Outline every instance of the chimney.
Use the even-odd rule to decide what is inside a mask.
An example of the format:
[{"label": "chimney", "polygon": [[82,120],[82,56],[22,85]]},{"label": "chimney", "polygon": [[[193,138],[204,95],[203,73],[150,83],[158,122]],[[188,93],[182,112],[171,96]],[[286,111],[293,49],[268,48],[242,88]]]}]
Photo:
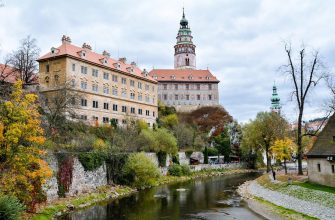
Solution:
[{"label": "chimney", "polygon": [[71,43],[71,40],[69,36],[63,35],[61,40],[63,44],[66,43]]},{"label": "chimney", "polygon": [[135,67],[137,66],[136,62],[132,61],[131,64],[134,68]]},{"label": "chimney", "polygon": [[90,50],[92,50],[92,48],[89,44],[85,43],[82,45],[82,48]]},{"label": "chimney", "polygon": [[126,64],[127,59],[124,57],[120,58],[119,57],[119,61],[125,64]]},{"label": "chimney", "polygon": [[105,50],[104,50],[102,54],[103,54],[104,57],[109,58],[110,58],[110,53]]}]

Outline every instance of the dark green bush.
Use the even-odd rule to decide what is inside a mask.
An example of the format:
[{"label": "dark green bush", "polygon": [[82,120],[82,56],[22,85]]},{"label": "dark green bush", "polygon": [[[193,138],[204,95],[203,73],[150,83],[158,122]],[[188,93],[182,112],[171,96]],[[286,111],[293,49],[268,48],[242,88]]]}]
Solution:
[{"label": "dark green bush", "polygon": [[208,149],[207,147],[208,156],[217,156],[218,154],[218,149],[217,149],[213,147],[209,147]]},{"label": "dark green bush", "polygon": [[159,166],[164,167],[166,166],[167,153],[165,152],[159,151],[157,154],[157,155]]},{"label": "dark green bush", "polygon": [[134,176],[132,175],[127,175],[123,172],[121,172],[123,169],[126,163],[129,154],[125,153],[121,153],[117,154],[113,154],[108,156],[106,160],[107,176],[108,185],[109,184],[116,184],[129,185],[132,181],[133,183]]},{"label": "dark green bush", "polygon": [[191,171],[189,166],[188,165],[184,165],[174,164],[170,166],[169,165],[168,171],[169,175],[174,176],[187,176],[191,174]]},{"label": "dark green bush", "polygon": [[173,155],[172,158],[172,162],[175,164],[180,164],[179,159],[179,155],[177,154],[178,155]]},{"label": "dark green bush", "polygon": [[9,196],[5,195],[0,195],[0,219],[3,220],[14,220],[21,219],[21,214],[24,210],[25,209],[24,205],[22,205],[16,197]]},{"label": "dark green bush", "polygon": [[90,152],[83,152],[78,155],[78,158],[80,162],[83,166],[86,172],[87,171],[91,171],[95,170],[101,166],[102,166],[106,158],[105,154],[103,153],[92,151]]}]

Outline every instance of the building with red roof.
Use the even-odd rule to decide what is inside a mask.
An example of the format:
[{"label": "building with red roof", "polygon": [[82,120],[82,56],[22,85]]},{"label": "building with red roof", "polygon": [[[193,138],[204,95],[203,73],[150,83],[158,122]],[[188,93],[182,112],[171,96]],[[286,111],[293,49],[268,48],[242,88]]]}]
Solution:
[{"label": "building with red roof", "polygon": [[174,69],[152,69],[149,74],[156,80],[158,81],[158,99],[168,106],[174,106],[179,111],[190,111],[202,106],[212,106],[219,105],[219,97],[218,88],[219,80],[208,70],[202,70],[196,69],[196,56],[195,49],[196,47],[193,42],[193,37],[183,9],[183,15],[180,23],[180,27],[176,38],[177,42],[175,46],[174,61]]},{"label": "building with red roof", "polygon": [[72,91],[77,92],[81,97],[78,103],[74,103],[76,110],[76,117],[92,124],[116,122],[119,124],[126,124],[129,119],[142,119],[152,126],[155,123],[157,115],[157,81],[150,76],[146,70],[142,70],[137,66],[135,62],[127,63],[125,58],[113,59],[107,51],[103,51],[101,54],[94,52],[89,44],[85,43],[81,47],[73,45],[69,36],[62,36],[62,44],[58,47],[52,47],[50,51],[38,59],[40,74],[40,92],[46,97],[45,106],[55,97],[56,92],[61,90],[66,86],[70,85]]}]

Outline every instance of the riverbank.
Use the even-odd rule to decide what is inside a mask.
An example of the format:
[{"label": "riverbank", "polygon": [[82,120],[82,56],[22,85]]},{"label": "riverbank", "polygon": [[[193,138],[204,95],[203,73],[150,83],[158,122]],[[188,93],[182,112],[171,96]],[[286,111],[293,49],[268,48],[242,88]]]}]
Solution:
[{"label": "riverbank", "polygon": [[[81,194],[74,197],[70,197],[66,198],[58,199],[48,204],[43,204],[38,207],[38,212],[34,215],[26,215],[24,219],[41,220],[47,220],[64,214],[72,211],[86,208],[99,203],[112,200],[117,199],[131,195],[133,193],[137,192],[137,189],[132,188],[127,186],[105,186],[99,187],[95,192]],[[251,172],[255,172],[254,170],[240,169],[217,169],[215,170],[204,170],[192,172],[190,176],[183,176],[179,177],[175,176],[161,176],[157,183],[157,185],[171,184],[188,181],[194,179],[207,177],[228,175]]]},{"label": "riverbank", "polygon": [[335,219],[335,194],[332,192],[328,192],[324,190],[315,189],[311,189],[305,179],[292,179],[294,180],[292,184],[287,183],[288,176],[281,175],[275,182],[266,174],[253,181],[248,181],[240,186],[238,191],[239,193],[247,203],[249,207],[257,213],[269,219]]}]

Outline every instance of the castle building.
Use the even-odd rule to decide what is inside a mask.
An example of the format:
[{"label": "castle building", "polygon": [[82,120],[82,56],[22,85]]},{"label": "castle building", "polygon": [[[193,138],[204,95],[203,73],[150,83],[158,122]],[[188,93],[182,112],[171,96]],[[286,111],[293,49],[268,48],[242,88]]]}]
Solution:
[{"label": "castle building", "polygon": [[276,85],[273,85],[273,91],[271,99],[271,106],[270,108],[272,112],[275,112],[280,114],[281,110],[280,98],[277,92],[277,88]]},{"label": "castle building", "polygon": [[156,80],[158,81],[158,99],[166,105],[169,106],[173,106],[179,111],[190,111],[202,106],[212,106],[219,105],[219,98],[218,87],[219,81],[208,69],[204,70],[196,69],[196,47],[193,42],[193,37],[188,22],[188,21],[185,17],[184,9],[182,17],[180,21],[180,27],[176,38],[177,42],[174,48],[174,69],[152,69],[149,74]]},{"label": "castle building", "polygon": [[39,58],[39,71],[40,93],[47,98],[45,102],[52,101],[57,92],[69,84],[71,91],[77,92],[81,97],[78,103],[74,103],[75,111],[78,118],[92,124],[107,124],[113,121],[119,124],[126,124],[128,119],[143,119],[151,126],[155,123],[158,111],[157,102],[157,81],[150,76],[147,71],[140,69],[134,61],[129,65],[124,57],[118,60],[111,58],[109,53],[105,51],[101,54],[92,51],[91,46],[85,43],[81,47],[71,44],[71,40],[68,36],[63,36],[61,45],[56,48],[52,47],[51,51]]}]

